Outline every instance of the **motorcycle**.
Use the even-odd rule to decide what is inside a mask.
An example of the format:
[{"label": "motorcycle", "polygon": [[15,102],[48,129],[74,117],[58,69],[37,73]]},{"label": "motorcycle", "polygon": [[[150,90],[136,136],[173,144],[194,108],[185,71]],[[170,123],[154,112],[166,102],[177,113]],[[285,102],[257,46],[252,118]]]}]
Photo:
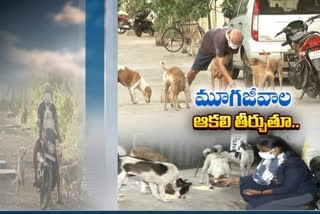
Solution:
[{"label": "motorcycle", "polygon": [[281,46],[285,46],[289,44],[294,51],[294,53],[289,59],[289,56],[287,60],[289,65],[289,70],[288,77],[293,86],[298,90],[302,90],[302,94],[300,100],[302,99],[305,93],[306,93],[308,97],[315,98],[320,94],[320,33],[316,31],[312,31],[308,32],[308,26],[312,24],[316,18],[320,18],[320,15],[316,15],[311,17],[304,22],[301,20],[296,20],[291,22],[284,28],[280,32],[276,34],[276,37],[285,32],[286,37],[286,41]]},{"label": "motorcycle", "polygon": [[38,162],[39,167],[38,168],[38,179],[39,183],[40,201],[40,205],[41,209],[45,210],[48,206],[51,201],[51,193],[54,189],[57,182],[56,175],[58,168],[57,160],[56,145],[56,141],[57,137],[53,129],[48,128],[44,130],[44,140],[41,141],[40,152],[40,156]]},{"label": "motorcycle", "polygon": [[132,29],[133,25],[133,20],[129,18],[127,13],[120,11],[118,13],[118,34],[123,34],[128,30]]},{"label": "motorcycle", "polygon": [[142,33],[150,33],[148,34],[152,36],[154,35],[154,31],[152,19],[153,19],[153,15],[150,13],[140,12],[134,20],[133,27],[135,34],[139,37],[141,37]]}]

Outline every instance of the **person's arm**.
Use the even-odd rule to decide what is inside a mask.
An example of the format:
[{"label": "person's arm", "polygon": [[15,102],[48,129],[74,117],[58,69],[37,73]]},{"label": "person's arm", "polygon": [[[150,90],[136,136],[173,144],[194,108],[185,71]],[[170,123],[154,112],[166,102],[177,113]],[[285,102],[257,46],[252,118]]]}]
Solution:
[{"label": "person's arm", "polygon": [[225,61],[225,57],[228,53],[227,52],[228,47],[225,47],[226,44],[222,41],[226,40],[224,39],[225,35],[223,34],[224,35],[220,35],[213,41],[214,43],[215,51],[217,60],[218,62],[218,70],[223,76],[227,81],[230,86],[231,87],[235,87],[235,83],[229,74],[226,68]]},{"label": "person's arm", "polygon": [[272,194],[276,195],[283,194],[287,194],[295,192],[300,184],[302,183],[305,178],[306,175],[302,167],[295,164],[291,164],[287,166],[286,167],[284,174],[284,182],[278,187],[273,188],[272,193]]}]

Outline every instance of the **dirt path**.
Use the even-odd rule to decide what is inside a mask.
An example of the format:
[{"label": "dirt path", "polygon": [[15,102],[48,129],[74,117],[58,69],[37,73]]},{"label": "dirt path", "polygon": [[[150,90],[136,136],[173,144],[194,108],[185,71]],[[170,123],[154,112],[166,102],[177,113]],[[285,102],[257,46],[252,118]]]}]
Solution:
[{"label": "dirt path", "polygon": [[[20,146],[24,146],[27,151],[25,159],[26,172],[25,173],[25,182],[23,194],[18,197],[15,192],[15,185],[11,185],[14,177],[0,177],[0,210],[39,210],[39,195],[33,187],[32,184],[33,177],[32,156],[32,148],[33,142],[37,139],[34,137],[32,137],[29,131],[18,127],[14,128],[8,128],[8,125],[18,125],[18,122],[16,118],[8,118],[5,109],[0,107],[0,160],[3,160],[7,162],[7,168],[16,169],[17,161],[17,151]],[[54,203],[50,209],[59,210],[70,210],[89,209],[81,202],[71,201],[67,203],[64,199],[65,205],[59,205],[55,204],[56,198],[56,190],[53,196],[53,201]]]}]

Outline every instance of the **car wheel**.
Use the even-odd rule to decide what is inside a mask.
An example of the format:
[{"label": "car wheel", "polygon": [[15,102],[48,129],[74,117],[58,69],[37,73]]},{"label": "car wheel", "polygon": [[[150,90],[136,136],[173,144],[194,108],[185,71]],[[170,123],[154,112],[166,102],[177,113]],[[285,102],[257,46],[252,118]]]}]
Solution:
[{"label": "car wheel", "polygon": [[243,77],[245,84],[246,87],[252,87],[253,83],[252,71],[250,67],[248,65],[248,58],[244,52],[243,58],[242,56],[243,66]]},{"label": "car wheel", "polygon": [[233,69],[232,72],[232,79],[237,79],[239,75],[239,69]]}]

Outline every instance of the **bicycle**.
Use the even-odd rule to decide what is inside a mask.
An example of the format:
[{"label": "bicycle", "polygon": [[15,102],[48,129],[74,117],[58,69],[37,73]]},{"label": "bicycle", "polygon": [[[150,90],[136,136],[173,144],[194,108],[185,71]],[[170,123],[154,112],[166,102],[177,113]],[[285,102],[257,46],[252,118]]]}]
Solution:
[{"label": "bicycle", "polygon": [[[196,32],[200,32],[201,38],[203,37],[205,33],[203,29],[199,24],[200,23],[183,23],[182,24],[180,20],[178,20],[174,22],[176,26],[170,27],[165,30],[162,35],[162,43],[166,50],[170,52],[177,52],[183,47],[184,43],[190,45],[192,41],[192,39]],[[187,36],[184,30],[183,26],[189,26],[191,25],[195,25],[197,26],[194,30],[190,36]]]}]

